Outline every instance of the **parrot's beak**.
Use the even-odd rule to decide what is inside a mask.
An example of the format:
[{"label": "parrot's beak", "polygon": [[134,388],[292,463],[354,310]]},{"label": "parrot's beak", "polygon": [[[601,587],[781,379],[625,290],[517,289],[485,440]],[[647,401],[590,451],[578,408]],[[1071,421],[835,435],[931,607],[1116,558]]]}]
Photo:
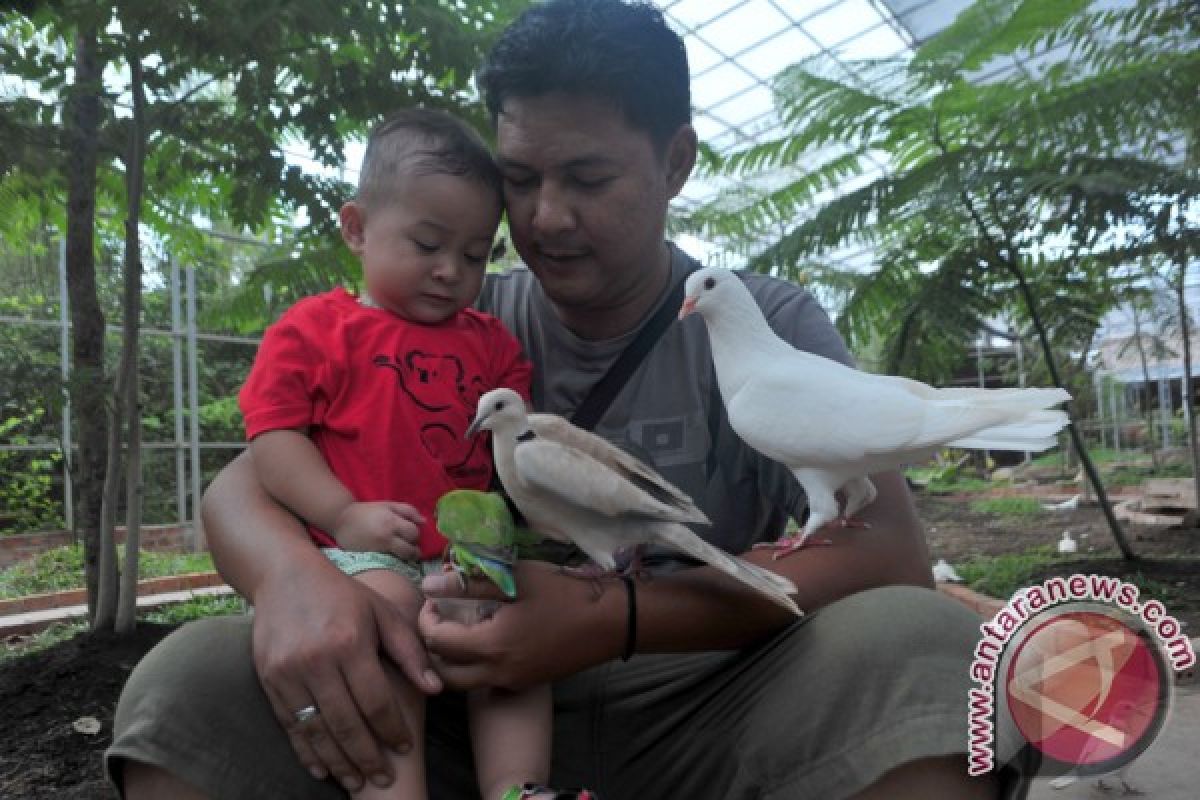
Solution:
[{"label": "parrot's beak", "polygon": [[685,298],[678,314],[678,318],[680,321],[695,311],[696,302],[697,302],[696,298],[690,296]]}]

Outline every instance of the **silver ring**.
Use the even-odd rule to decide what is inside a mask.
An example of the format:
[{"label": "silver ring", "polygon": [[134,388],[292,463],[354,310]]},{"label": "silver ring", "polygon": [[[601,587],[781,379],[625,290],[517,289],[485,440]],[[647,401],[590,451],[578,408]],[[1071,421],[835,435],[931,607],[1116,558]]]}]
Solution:
[{"label": "silver ring", "polygon": [[309,705],[294,712],[294,717],[297,723],[304,724],[316,718],[320,713],[318,708],[314,705]]}]

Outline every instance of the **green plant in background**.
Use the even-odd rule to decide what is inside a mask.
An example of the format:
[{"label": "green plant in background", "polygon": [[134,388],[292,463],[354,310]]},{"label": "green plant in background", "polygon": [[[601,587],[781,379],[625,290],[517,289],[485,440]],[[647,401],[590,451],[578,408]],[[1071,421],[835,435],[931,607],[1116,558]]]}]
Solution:
[{"label": "green plant in background", "polygon": [[1029,585],[1034,574],[1040,569],[1061,560],[1052,546],[1046,545],[1029,549],[1022,553],[991,556],[978,556],[956,566],[956,570],[967,585],[976,591],[994,597],[1005,599],[1018,589]]},{"label": "green plant in background", "polygon": [[[84,586],[83,551],[80,545],[69,545],[48,550],[33,558],[0,571],[0,599],[80,588]],[[206,553],[167,553],[143,551],[139,553],[139,575],[143,578],[155,578],[189,573],[214,571],[211,556]],[[124,547],[118,548],[123,553]]]},{"label": "green plant in background", "polygon": [[977,513],[997,514],[1002,516],[1017,517],[1027,517],[1039,514],[1043,511],[1041,503],[1038,499],[1031,497],[1011,496],[1013,497],[1004,497],[982,498],[971,502],[970,506],[971,510]]},{"label": "green plant in background", "polygon": [[[61,473],[61,454],[54,451],[21,450],[0,451],[0,523],[0,532],[60,529],[64,523],[61,503],[58,498],[57,478]],[[0,441],[17,446],[28,446],[35,443],[25,431],[34,428],[45,415],[45,409],[37,408],[18,416],[11,416],[0,420]]]},{"label": "green plant in background", "polygon": [[87,631],[87,624],[83,620],[63,623],[56,623],[38,632],[27,637],[23,637],[10,642],[4,642],[0,649],[0,663],[54,646],[54,645],[71,639]]},{"label": "green plant in background", "polygon": [[935,495],[958,494],[966,494],[987,491],[997,486],[1006,485],[1006,482],[994,482],[974,477],[964,476],[954,473],[946,475],[939,474],[939,469],[910,468],[905,470],[906,477],[924,491]]},{"label": "green plant in background", "polygon": [[186,602],[167,605],[141,615],[141,619],[150,622],[162,624],[179,624],[196,619],[208,617],[241,614],[247,612],[247,604],[240,596],[227,594],[219,595],[200,596]]},{"label": "green plant in background", "polygon": [[[155,624],[174,625],[200,618],[246,613],[246,603],[237,595],[213,595],[199,597],[187,602],[168,605],[140,613],[139,620]],[[53,624],[39,632],[0,645],[0,664],[11,659],[31,654],[71,639],[88,631],[86,622],[80,620]]]}]

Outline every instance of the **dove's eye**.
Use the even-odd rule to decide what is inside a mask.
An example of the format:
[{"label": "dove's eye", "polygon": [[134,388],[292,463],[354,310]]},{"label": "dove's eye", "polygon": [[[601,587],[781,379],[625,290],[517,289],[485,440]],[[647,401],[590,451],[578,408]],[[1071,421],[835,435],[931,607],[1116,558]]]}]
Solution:
[{"label": "dove's eye", "polygon": [[704,283],[704,288],[710,290],[714,288],[716,282],[714,277],[708,277]]},{"label": "dove's eye", "polygon": [[496,404],[495,409],[497,411],[503,410],[506,404],[502,401],[498,401]]}]

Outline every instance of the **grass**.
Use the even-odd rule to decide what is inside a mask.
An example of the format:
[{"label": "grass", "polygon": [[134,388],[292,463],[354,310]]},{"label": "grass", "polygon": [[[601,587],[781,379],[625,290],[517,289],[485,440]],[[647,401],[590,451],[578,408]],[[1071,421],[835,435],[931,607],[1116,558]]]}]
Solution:
[{"label": "grass", "polygon": [[1041,501],[1032,497],[1010,496],[1006,497],[983,498],[974,500],[970,503],[971,512],[995,514],[1007,517],[1017,517],[1022,518],[1040,514],[1043,510]]},{"label": "grass", "polygon": [[0,663],[51,647],[61,642],[69,640],[87,631],[87,624],[83,621],[73,621],[69,622],[55,623],[39,632],[25,637],[14,637],[12,641],[5,641],[0,649]]},{"label": "grass", "polygon": [[1105,485],[1118,486],[1133,486],[1140,485],[1149,479],[1162,478],[1192,478],[1192,471],[1190,465],[1180,464],[1166,464],[1156,470],[1151,466],[1129,466],[1115,468],[1105,476]]},{"label": "grass", "polygon": [[[173,625],[205,617],[246,613],[246,606],[243,600],[235,595],[214,595],[198,597],[190,601],[161,607],[156,609],[141,612],[137,615],[139,622]],[[41,631],[6,642],[0,648],[0,663],[45,649],[87,633],[88,629],[86,621],[76,621],[54,623]]]},{"label": "grass", "polygon": [[150,622],[164,624],[178,624],[200,618],[246,613],[247,607],[245,602],[239,595],[210,595],[197,597],[191,601],[164,606],[141,614],[138,618]]},{"label": "grass", "polygon": [[[0,571],[0,599],[80,588],[84,587],[83,549],[81,545],[70,545],[47,550],[33,558]],[[139,553],[139,576],[144,579],[169,576],[194,572],[208,572],[213,570],[211,556],[206,553],[167,553],[144,551]],[[124,547],[118,547],[118,558],[123,562]]]},{"label": "grass", "polygon": [[966,494],[986,491],[1000,485],[987,480],[975,478],[958,478],[949,480],[931,480],[925,487],[926,491],[936,495],[955,494]]},{"label": "grass", "polygon": [[1006,554],[991,556],[978,556],[955,567],[959,574],[969,587],[981,593],[1002,599],[1010,597],[1017,589],[1027,586],[1038,568],[1062,560],[1052,546],[1040,546],[1017,554]]}]

